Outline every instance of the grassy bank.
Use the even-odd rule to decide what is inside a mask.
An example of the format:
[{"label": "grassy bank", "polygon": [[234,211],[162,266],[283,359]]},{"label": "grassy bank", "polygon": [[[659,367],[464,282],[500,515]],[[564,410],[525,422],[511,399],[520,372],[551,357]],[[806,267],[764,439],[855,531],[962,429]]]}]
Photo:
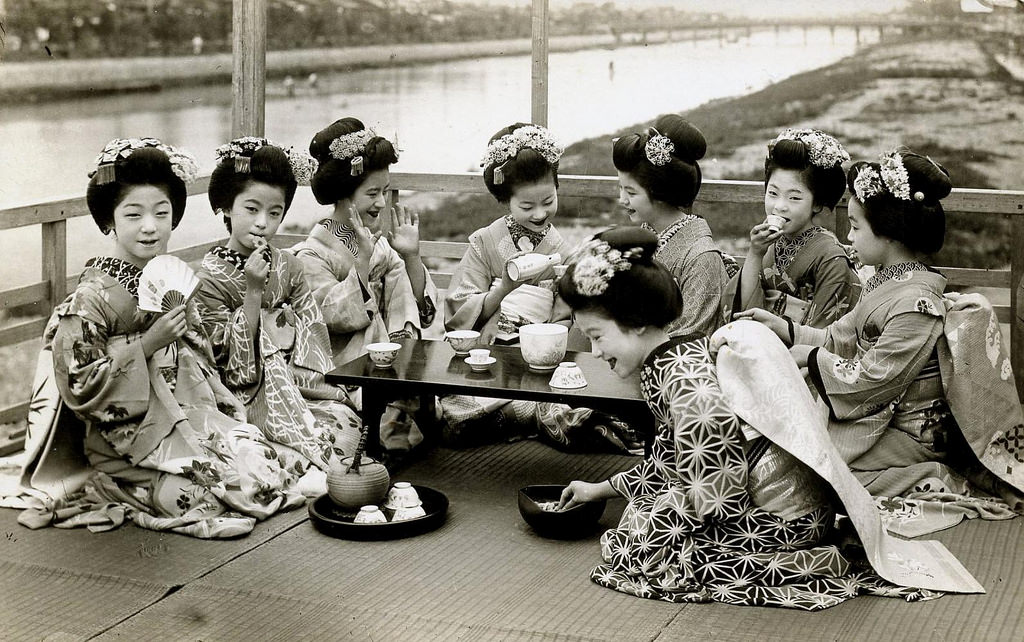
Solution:
[{"label": "grassy bank", "polygon": [[[856,158],[875,158],[880,151],[904,144],[943,163],[957,187],[1021,189],[1024,172],[1024,138],[1020,135],[1024,106],[1020,98],[1024,89],[993,60],[982,43],[971,41],[920,41],[884,42],[827,67],[799,74],[746,96],[714,101],[682,114],[704,131],[710,152],[701,163],[705,178],[761,180],[765,143],[788,126],[816,126],[835,134]],[[951,216],[948,222],[947,245],[935,259],[938,263],[980,267],[1003,267],[1009,260],[1008,222],[988,218]],[[468,232],[493,220],[501,211],[491,198],[455,196],[424,215],[424,238],[464,239]],[[649,123],[640,123],[568,146],[560,168],[564,174],[614,175],[609,140],[614,136],[646,127]],[[707,218],[721,244],[730,251],[742,250],[750,227],[764,215],[758,208],[699,203],[696,210]],[[562,199],[560,216],[593,218],[597,224],[619,220],[614,203],[604,199]]]}]

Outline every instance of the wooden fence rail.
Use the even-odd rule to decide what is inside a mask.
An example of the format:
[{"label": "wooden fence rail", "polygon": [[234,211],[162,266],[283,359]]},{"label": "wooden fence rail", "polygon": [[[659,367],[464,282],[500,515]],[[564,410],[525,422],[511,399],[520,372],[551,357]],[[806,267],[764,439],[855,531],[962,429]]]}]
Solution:
[{"label": "wooden fence rail", "polygon": [[[1017,375],[1019,393],[1024,398],[1024,245],[1024,191],[956,189],[943,203],[947,213],[960,212],[972,215],[1012,217],[1012,268],[997,270],[963,268],[954,266],[938,268],[948,277],[951,288],[976,287],[1009,289],[1010,305],[995,306],[1001,323],[1010,323],[1013,370]],[[77,281],[77,274],[68,275],[66,220],[88,214],[84,198],[79,197],[0,209],[0,231],[34,225],[42,225],[42,242],[40,282],[0,290],[0,310],[41,303],[46,311],[65,297]],[[485,194],[487,190],[479,174],[393,173],[391,199],[397,199],[399,191]],[[703,184],[697,208],[706,203],[744,203],[755,205],[763,201],[762,183],[750,181],[709,180]],[[614,177],[564,176],[559,179],[559,196],[613,198],[617,197],[617,183]],[[8,346],[39,337],[45,323],[45,315],[17,321],[0,330],[0,346]],[[422,241],[422,256],[429,259],[459,259],[467,247],[464,242]],[[27,401],[0,409],[0,424],[23,419],[29,409]],[[196,261],[212,246],[224,239],[213,240],[173,252],[187,261]],[[847,229],[845,197],[836,211],[836,232],[844,237]],[[431,272],[438,287],[447,288],[452,272],[443,268]],[[190,186],[190,196],[207,192],[208,177]],[[275,245],[288,246],[302,238],[294,235],[278,235]]]}]

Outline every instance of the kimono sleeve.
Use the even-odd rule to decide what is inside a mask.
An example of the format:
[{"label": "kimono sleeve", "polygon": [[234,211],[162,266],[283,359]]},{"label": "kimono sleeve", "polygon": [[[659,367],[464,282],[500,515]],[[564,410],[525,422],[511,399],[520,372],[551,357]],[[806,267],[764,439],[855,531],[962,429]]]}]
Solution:
[{"label": "kimono sleeve", "polygon": [[356,269],[352,265],[343,276],[337,275],[325,259],[308,249],[302,249],[295,254],[302,263],[302,269],[308,286],[315,300],[320,306],[325,324],[331,333],[348,334],[364,329],[370,325],[371,315],[375,313],[375,305],[372,297],[359,279]]},{"label": "kimono sleeve", "polygon": [[199,274],[201,285],[196,297],[205,329],[210,341],[217,364],[222,373],[225,384],[232,389],[247,387],[259,383],[262,367],[257,343],[260,320],[256,319],[252,326],[257,328],[256,334],[251,331],[248,316],[236,293],[232,294],[229,288],[238,288],[226,275],[218,274],[217,269],[211,269],[209,260],[204,260],[203,267]]},{"label": "kimono sleeve", "polygon": [[278,265],[284,264],[287,274],[288,287],[285,304],[289,305],[295,314],[295,339],[291,357],[292,365],[323,374],[334,368],[329,333],[325,323],[320,305],[318,304],[303,272],[303,263],[288,254],[281,252]]},{"label": "kimono sleeve", "polygon": [[483,238],[477,232],[469,237],[469,246],[453,276],[445,303],[445,326],[446,330],[467,329],[480,329],[488,320],[481,318],[485,298],[496,275],[492,272],[487,263]]},{"label": "kimono sleeve", "polygon": [[381,287],[378,304],[379,312],[383,317],[389,337],[395,338],[419,333],[421,312],[413,292],[404,260],[384,239],[380,239],[374,249],[372,274],[381,280]]},{"label": "kimono sleeve", "polygon": [[722,301],[727,284],[723,279],[724,270],[721,255],[715,251],[702,252],[689,264],[684,273],[675,275],[680,286],[683,298],[683,311],[673,327],[673,334],[682,335],[694,333],[709,336],[722,325]]},{"label": "kimono sleeve", "polygon": [[943,327],[943,318],[939,312],[934,313],[899,310],[888,318],[874,344],[856,358],[844,358],[822,347],[811,353],[808,364],[809,376],[830,408],[834,417],[840,421],[857,419],[876,413],[899,397],[931,356]]},{"label": "kimono sleeve", "polygon": [[[666,392],[672,435],[672,451],[670,459],[659,464],[646,461],[629,471],[612,478],[612,485],[618,492],[631,496],[642,493],[654,493],[656,497],[652,509],[652,521],[662,515],[669,521],[679,519],[688,530],[693,530],[708,522],[723,522],[740,516],[752,507],[747,489],[748,466],[743,450],[740,420],[729,409],[713,376],[708,370],[698,368],[664,378],[672,388]],[[632,491],[623,493],[620,486]]]},{"label": "kimono sleeve", "polygon": [[54,312],[59,319],[52,342],[55,377],[60,394],[69,408],[86,420],[104,423],[144,417],[150,402],[150,374],[139,334],[123,335],[116,341],[111,341],[111,323],[107,320],[101,295],[91,289],[80,289]]},{"label": "kimono sleeve", "polygon": [[821,261],[815,270],[815,281],[814,290],[805,324],[812,327],[822,328],[837,320],[854,307],[861,293],[861,284],[858,276],[851,268],[847,258],[844,253],[842,256],[831,257]]}]

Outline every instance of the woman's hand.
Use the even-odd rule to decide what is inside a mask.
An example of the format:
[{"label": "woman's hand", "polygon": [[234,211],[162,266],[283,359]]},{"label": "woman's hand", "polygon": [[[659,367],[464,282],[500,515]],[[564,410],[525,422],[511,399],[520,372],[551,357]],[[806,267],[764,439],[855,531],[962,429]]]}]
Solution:
[{"label": "woman's hand", "polygon": [[767,223],[762,222],[755,225],[750,232],[750,244],[749,254],[763,257],[768,249],[781,235],[781,231],[772,231]]},{"label": "woman's hand", "polygon": [[244,269],[247,291],[257,291],[262,292],[268,279],[270,267],[269,252],[269,248],[265,241],[252,252],[245,262]]},{"label": "woman's hand", "polygon": [[759,322],[765,325],[777,335],[787,346],[791,340],[789,334],[789,323],[784,319],[760,308],[753,308],[733,314],[733,320],[747,319]]},{"label": "woman's hand", "polygon": [[387,235],[388,242],[394,250],[406,261],[419,255],[419,214],[414,211],[409,211],[401,204],[396,204],[391,210],[391,228]]},{"label": "woman's hand", "polygon": [[371,232],[368,227],[364,224],[358,210],[354,207],[350,207],[349,214],[350,224],[355,232],[360,261],[365,260],[368,265],[374,247],[381,236],[381,232]]},{"label": "woman's hand", "polygon": [[559,511],[568,509],[583,503],[609,498],[603,487],[607,484],[610,490],[609,482],[591,483],[577,480],[570,483],[563,491],[560,497],[557,509]]},{"label": "woman's hand", "polygon": [[519,286],[521,282],[513,280],[509,274],[507,266],[510,260],[529,254],[531,252],[525,251],[518,251],[506,259],[505,258],[501,276],[501,285],[502,291],[507,293],[510,292]]},{"label": "woman's hand", "polygon": [[144,353],[147,358],[159,350],[172,343],[184,335],[188,328],[185,310],[185,305],[179,305],[160,317],[142,336],[141,340]]}]

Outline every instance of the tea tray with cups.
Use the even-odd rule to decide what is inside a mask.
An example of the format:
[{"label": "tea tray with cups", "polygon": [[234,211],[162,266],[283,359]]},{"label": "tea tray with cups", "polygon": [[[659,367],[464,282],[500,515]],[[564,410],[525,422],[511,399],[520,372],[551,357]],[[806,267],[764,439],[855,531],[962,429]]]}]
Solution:
[{"label": "tea tray with cups", "polygon": [[[419,506],[404,507],[396,510],[408,511],[409,515],[406,519],[358,523],[355,518],[360,512],[340,507],[326,493],[307,505],[310,519],[316,529],[329,536],[341,539],[372,541],[398,539],[423,534],[434,530],[441,526],[446,519],[449,503],[448,498],[439,491],[422,485],[410,485],[418,497]],[[386,513],[397,512],[385,504]]]}]

